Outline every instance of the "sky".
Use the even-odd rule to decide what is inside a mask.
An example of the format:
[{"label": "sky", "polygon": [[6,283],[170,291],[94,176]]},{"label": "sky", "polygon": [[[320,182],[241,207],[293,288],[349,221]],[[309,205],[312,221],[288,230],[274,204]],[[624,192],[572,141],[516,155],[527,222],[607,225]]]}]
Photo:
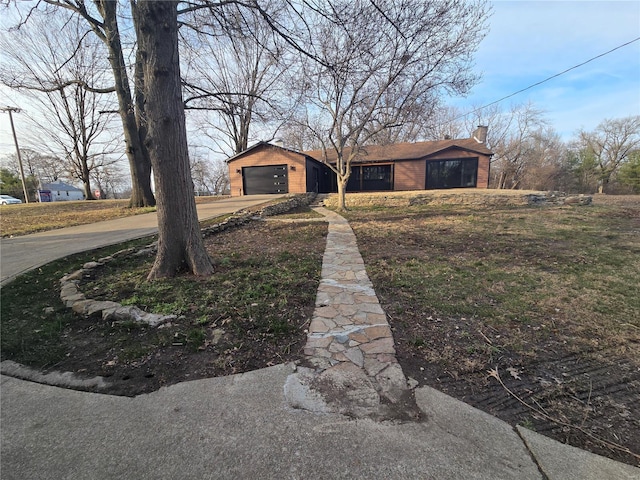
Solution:
[{"label": "sky", "polygon": [[594,130],[602,120],[640,114],[640,1],[553,1],[494,1],[489,33],[480,46],[475,57],[476,71],[482,74],[482,81],[475,86],[466,98],[451,99],[449,103],[466,112],[499,100],[633,40],[637,41],[499,103],[501,109],[508,109],[511,105],[531,103],[543,112],[548,123],[566,140],[570,140],[579,129]]},{"label": "sky", "polygon": [[[482,79],[465,98],[450,99],[448,103],[466,112],[498,100],[640,37],[640,2],[636,0],[620,1],[504,1],[492,1],[493,12],[489,22],[489,33],[480,45],[475,57],[476,71],[482,75]],[[513,104],[532,103],[537,109],[542,110],[547,121],[565,140],[570,140],[579,129],[592,130],[603,120],[640,114],[640,39],[630,44],[499,103],[506,110]],[[0,112],[0,156],[15,152],[8,115]],[[5,89],[0,89],[0,106],[27,107],[15,104],[15,96]],[[19,143],[20,137],[21,121],[19,112],[14,117]]]}]

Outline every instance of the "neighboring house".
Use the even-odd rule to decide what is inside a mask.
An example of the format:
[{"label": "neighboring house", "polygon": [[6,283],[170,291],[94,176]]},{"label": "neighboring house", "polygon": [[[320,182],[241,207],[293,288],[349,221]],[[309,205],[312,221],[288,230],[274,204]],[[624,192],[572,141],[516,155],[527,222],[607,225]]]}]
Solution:
[{"label": "neighboring house", "polygon": [[40,191],[43,192],[51,192],[48,196],[51,199],[46,201],[61,201],[84,200],[85,196],[83,190],[58,180],[51,183],[42,184]]},{"label": "neighboring house", "polygon": [[[358,156],[351,162],[352,173],[347,186],[347,192],[380,191],[397,191],[456,188],[488,188],[491,151],[485,146],[487,127],[479,127],[470,138],[363,147]],[[266,193],[300,193],[314,191],[322,193],[337,191],[335,174],[319,160],[323,159],[322,150],[299,152],[262,142],[228,160],[232,196]],[[335,152],[327,151],[327,163],[336,163]]]}]

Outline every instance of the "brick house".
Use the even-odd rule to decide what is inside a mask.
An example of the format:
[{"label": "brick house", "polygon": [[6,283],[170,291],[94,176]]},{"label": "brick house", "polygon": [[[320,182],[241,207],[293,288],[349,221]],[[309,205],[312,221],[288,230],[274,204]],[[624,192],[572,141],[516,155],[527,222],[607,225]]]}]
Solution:
[{"label": "brick house", "polygon": [[[363,147],[358,157],[352,161],[352,173],[347,186],[347,192],[378,191],[398,191],[453,188],[488,188],[491,151],[485,146],[487,127],[479,127],[470,138]],[[232,196],[247,195],[262,193],[301,193],[313,191],[324,193],[337,191],[335,174],[322,162],[322,150],[299,152],[265,142],[261,142],[227,160],[229,171]],[[328,151],[327,163],[335,163],[335,152]]]}]

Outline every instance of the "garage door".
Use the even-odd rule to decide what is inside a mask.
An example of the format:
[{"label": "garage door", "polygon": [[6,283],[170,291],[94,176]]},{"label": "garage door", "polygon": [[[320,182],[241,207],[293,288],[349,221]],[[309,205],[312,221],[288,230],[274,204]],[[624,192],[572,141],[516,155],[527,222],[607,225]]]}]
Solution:
[{"label": "garage door", "polygon": [[245,195],[266,194],[277,194],[288,193],[287,165],[275,165],[271,166],[245,167],[242,169],[243,175],[243,186]]}]

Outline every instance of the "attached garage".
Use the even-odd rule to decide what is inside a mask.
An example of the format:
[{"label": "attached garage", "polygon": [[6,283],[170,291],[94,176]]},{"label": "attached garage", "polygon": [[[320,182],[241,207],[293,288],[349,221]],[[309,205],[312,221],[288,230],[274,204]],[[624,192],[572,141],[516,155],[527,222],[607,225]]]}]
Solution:
[{"label": "attached garage", "polygon": [[320,193],[328,192],[331,184],[331,177],[329,168],[320,162],[300,152],[264,142],[260,142],[227,160],[229,171],[231,196],[267,194],[281,195],[286,194],[296,194],[314,191]]},{"label": "attached garage", "polygon": [[288,171],[286,163],[278,165],[274,165],[247,167],[242,167],[243,189],[245,195],[268,194],[281,194],[288,193]]}]

